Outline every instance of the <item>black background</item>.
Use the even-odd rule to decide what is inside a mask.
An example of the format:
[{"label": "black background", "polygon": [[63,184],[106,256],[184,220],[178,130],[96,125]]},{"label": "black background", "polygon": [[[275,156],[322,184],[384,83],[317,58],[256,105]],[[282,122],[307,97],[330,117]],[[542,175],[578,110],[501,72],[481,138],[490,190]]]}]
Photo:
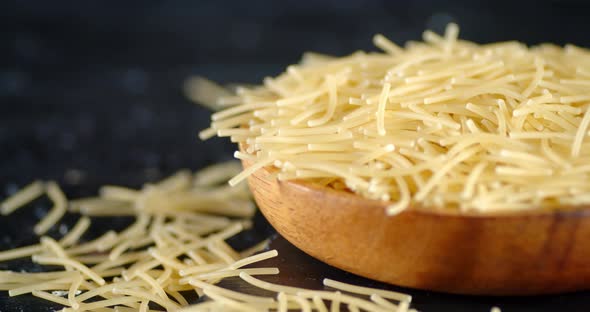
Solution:
[{"label": "black background", "polygon": [[[371,35],[380,32],[398,43],[418,39],[425,28],[441,31],[446,23],[453,21],[461,25],[461,37],[480,42],[519,40],[531,44],[543,42],[570,43],[590,47],[590,5],[584,1],[394,1],[294,1],[145,1],[0,1],[0,199],[34,178],[57,179],[71,196],[92,194],[101,183],[115,183],[133,186],[159,178],[181,168],[197,169],[216,160],[230,158],[234,146],[223,140],[198,141],[197,132],[208,124],[208,112],[192,104],[182,96],[181,84],[186,77],[197,74],[222,82],[258,82],[265,76],[278,74],[287,65],[297,62],[301,54],[307,50],[343,55],[362,49],[371,49]],[[485,311],[496,303],[508,311],[585,311],[590,310],[590,296],[584,293],[536,298],[487,298],[452,296],[417,292],[416,302],[423,311]],[[0,220],[2,249],[33,242],[31,227],[47,207],[42,201],[32,209]],[[340,276],[340,272],[331,270],[299,253],[279,238],[273,243],[282,246],[281,261],[303,263],[295,273],[319,277],[326,272]],[[1,296],[0,311],[33,311],[50,309],[27,297],[8,299]],[[30,264],[18,263],[0,268],[17,268]],[[71,179],[77,173],[81,179]]]}]

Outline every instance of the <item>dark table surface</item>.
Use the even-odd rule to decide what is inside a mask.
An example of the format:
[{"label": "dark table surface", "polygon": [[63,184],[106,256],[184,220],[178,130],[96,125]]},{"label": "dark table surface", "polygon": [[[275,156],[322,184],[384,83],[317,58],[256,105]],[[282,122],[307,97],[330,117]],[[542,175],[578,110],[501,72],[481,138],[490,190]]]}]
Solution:
[{"label": "dark table surface", "polygon": [[[534,4],[526,2],[495,7],[463,1],[421,1],[403,2],[369,1],[362,4],[352,1],[310,3],[298,1],[251,3],[220,1],[180,1],[176,5],[153,1],[100,4],[93,2],[72,2],[61,6],[42,1],[32,1],[27,4],[5,1],[0,6],[0,198],[36,178],[58,180],[70,197],[94,194],[98,186],[107,183],[134,186],[161,178],[181,168],[197,169],[216,161],[230,158],[235,147],[225,140],[198,141],[197,133],[208,124],[208,112],[185,99],[181,90],[182,81],[191,74],[199,74],[224,82],[239,81],[256,82],[266,75],[274,75],[308,49],[341,54],[370,47],[370,34],[382,32],[400,42],[417,38],[424,27],[439,29],[449,21],[460,22],[467,38],[483,41],[518,39],[531,43],[543,41],[572,42],[587,46],[588,5],[581,1],[541,1]],[[540,297],[480,297],[451,295],[404,289],[414,296],[415,307],[422,311],[488,311],[494,305],[505,311],[590,311],[590,292]],[[271,281],[320,289],[324,277],[376,287],[395,288],[361,278],[330,267],[304,254],[279,236],[259,217],[255,233],[244,239],[274,236],[270,246],[279,250],[279,257],[266,263],[278,265],[282,273]],[[35,242],[31,228],[49,207],[42,201],[9,217],[0,217],[0,250]],[[0,311],[54,311],[57,307],[30,296],[8,298],[6,292],[0,292]],[[37,266],[25,260],[0,264],[0,269],[39,270]],[[105,228],[121,228],[130,220],[98,221]],[[225,280],[223,285],[237,289],[246,287],[237,280]],[[70,216],[64,222],[70,225],[75,217]],[[58,235],[57,228],[49,234]]]}]

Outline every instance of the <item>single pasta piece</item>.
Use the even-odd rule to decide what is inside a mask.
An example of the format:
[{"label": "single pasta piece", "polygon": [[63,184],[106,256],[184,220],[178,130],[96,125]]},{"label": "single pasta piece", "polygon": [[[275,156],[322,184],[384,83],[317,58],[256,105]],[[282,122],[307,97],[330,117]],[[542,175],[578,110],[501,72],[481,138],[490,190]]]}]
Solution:
[{"label": "single pasta piece", "polygon": [[11,196],[12,197],[7,198],[0,203],[0,213],[3,215],[8,215],[23,206],[37,198],[41,196],[45,191],[44,184],[40,181],[35,181],[30,184],[26,186],[16,193]]},{"label": "single pasta piece", "polygon": [[45,218],[42,219],[39,223],[35,225],[34,230],[37,235],[41,235],[44,234],[61,219],[66,212],[67,208],[67,200],[65,196],[59,186],[54,182],[52,181],[47,183],[46,187],[47,189],[47,193],[49,197],[53,203],[53,206],[50,211]]}]

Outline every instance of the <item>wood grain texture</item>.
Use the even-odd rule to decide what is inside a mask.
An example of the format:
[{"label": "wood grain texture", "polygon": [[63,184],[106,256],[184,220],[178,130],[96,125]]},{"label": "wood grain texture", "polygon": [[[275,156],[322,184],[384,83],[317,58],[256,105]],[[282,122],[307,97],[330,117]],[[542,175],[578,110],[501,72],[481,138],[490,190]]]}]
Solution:
[{"label": "wood grain texture", "polygon": [[261,169],[250,176],[248,182],[261,211],[278,232],[293,244],[310,255],[331,265],[362,276],[401,286],[460,294],[517,295],[548,294],[590,289],[590,231],[590,212],[586,207],[559,212],[541,211],[516,214],[494,215],[469,215],[435,212],[422,209],[410,209],[394,217],[386,217],[383,202],[365,199],[350,193],[338,191],[302,181],[277,181],[268,169]]}]

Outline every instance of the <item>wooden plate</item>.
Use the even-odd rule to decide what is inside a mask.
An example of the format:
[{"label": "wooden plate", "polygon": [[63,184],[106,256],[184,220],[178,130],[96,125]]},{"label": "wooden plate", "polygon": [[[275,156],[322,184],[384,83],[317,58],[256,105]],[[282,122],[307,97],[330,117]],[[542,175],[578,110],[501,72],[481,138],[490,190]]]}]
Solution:
[{"label": "wooden plate", "polygon": [[[515,295],[547,294],[590,289],[590,210],[586,207],[557,212],[543,211],[501,215],[470,215],[445,213],[416,209],[410,209],[394,217],[387,217],[384,212],[385,203],[301,181],[278,181],[267,168],[256,171],[247,181],[262,212],[277,231],[293,244],[310,255],[331,265],[362,276],[401,286],[460,294]],[[245,168],[250,164],[244,161]]]}]

